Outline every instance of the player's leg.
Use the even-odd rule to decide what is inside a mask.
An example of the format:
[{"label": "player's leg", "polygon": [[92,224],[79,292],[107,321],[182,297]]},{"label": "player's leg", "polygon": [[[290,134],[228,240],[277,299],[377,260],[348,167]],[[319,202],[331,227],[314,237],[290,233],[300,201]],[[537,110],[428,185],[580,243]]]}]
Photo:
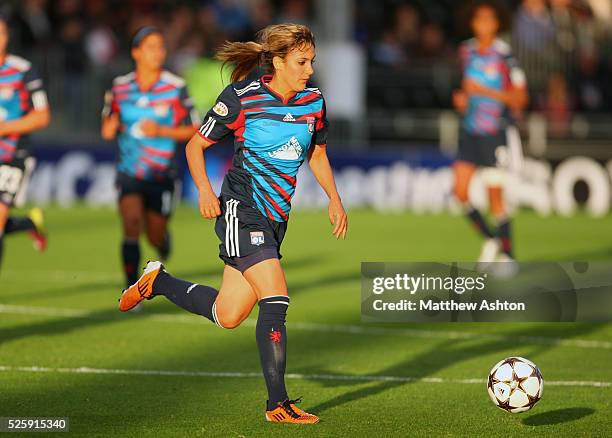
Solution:
[{"label": "player's leg", "polygon": [[174,207],[174,184],[168,184],[158,185],[148,184],[146,190],[144,199],[145,205],[145,226],[148,240],[157,250],[161,261],[165,263],[168,259],[170,255],[171,245],[171,237],[168,228],[168,223]]},{"label": "player's leg", "polygon": [[249,314],[257,301],[257,297],[250,285],[245,279],[240,271],[233,267],[225,265],[221,287],[218,291],[212,287],[198,284],[173,277],[162,268],[158,272],[152,285],[151,296],[162,295],[180,307],[192,313],[203,316],[223,328],[231,329],[237,327]]},{"label": "player's leg", "polygon": [[285,323],[289,300],[284,272],[278,258],[270,258],[257,263],[245,270],[243,274],[257,296],[259,308],[259,313],[256,328],[256,339],[260,355],[261,364],[268,392],[266,415],[267,421],[310,424],[318,422],[318,417],[303,411],[295,406],[296,401],[289,400],[285,384],[287,337]]},{"label": "player's leg", "polygon": [[123,238],[121,248],[122,259],[126,282],[128,286],[135,283],[138,279],[138,271],[140,263],[140,256],[139,237],[144,211],[144,205],[142,195],[135,193],[121,194],[119,202],[119,210],[122,222]]},{"label": "player's leg", "polygon": [[472,177],[476,171],[476,167],[473,163],[466,161],[457,161],[453,164],[454,186],[454,193],[456,198],[463,208],[467,218],[484,238],[489,239],[494,238],[493,234],[480,211],[473,207],[469,202],[469,188]]},{"label": "player's leg", "polygon": [[484,170],[484,178],[487,184],[488,195],[491,213],[495,219],[497,225],[496,234],[501,249],[505,255],[511,258],[513,257],[513,248],[511,236],[511,221],[504,206],[503,189],[504,170],[496,168],[489,168]]},{"label": "player's leg", "polygon": [[9,206],[1,202],[0,203],[0,267],[1,267],[4,245],[4,232],[6,223],[9,216],[10,208]]},{"label": "player's leg", "polygon": [[170,249],[170,236],[168,228],[169,218],[155,211],[146,208],[145,213],[145,225],[147,238],[150,244],[157,249],[161,261],[165,263],[169,257]]}]

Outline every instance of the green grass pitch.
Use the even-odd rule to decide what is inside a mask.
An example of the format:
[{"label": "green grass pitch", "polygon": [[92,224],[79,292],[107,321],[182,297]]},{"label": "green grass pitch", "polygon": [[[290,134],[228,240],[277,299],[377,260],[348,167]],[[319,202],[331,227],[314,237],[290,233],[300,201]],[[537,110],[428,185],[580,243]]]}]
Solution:
[{"label": "green grass pitch", "polygon": [[[294,212],[282,252],[292,301],[288,317],[288,386],[291,397],[304,396],[302,407],[320,415],[322,423],[312,426],[269,424],[264,421],[265,392],[254,336],[255,311],[243,326],[229,332],[219,329],[206,320],[182,311],[161,297],[147,303],[139,314],[121,314],[115,309],[122,286],[119,259],[119,222],[113,210],[77,208],[48,210],[47,219],[51,235],[49,250],[44,254],[35,253],[26,236],[8,237],[0,279],[0,416],[69,416],[72,435],[138,437],[214,436],[224,437],[311,436],[315,437],[346,436],[607,436],[612,428],[612,367],[612,324],[406,324],[368,325],[360,323],[360,261],[446,261],[475,259],[481,242],[462,218],[443,215],[382,215],[369,211],[350,211],[348,240],[335,241],[324,212]],[[515,221],[517,257],[521,260],[612,260],[612,217],[543,218],[523,211]],[[183,206],[173,218],[174,253],[167,270],[178,276],[218,287],[222,270],[212,223],[202,220],[193,209]],[[526,356],[540,366],[547,385],[541,402],[528,413],[512,415],[495,408],[488,398],[483,380],[494,363],[510,355]],[[155,257],[150,247],[143,245],[143,261]],[[580,382],[599,382],[602,386],[580,386]]]}]

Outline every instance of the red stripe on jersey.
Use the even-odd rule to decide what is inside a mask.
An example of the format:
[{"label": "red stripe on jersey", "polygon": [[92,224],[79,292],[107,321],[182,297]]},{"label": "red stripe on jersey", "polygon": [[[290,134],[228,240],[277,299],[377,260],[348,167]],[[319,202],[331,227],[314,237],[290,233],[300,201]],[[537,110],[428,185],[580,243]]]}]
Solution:
[{"label": "red stripe on jersey", "polygon": [[114,92],[125,92],[129,90],[131,88],[132,84],[130,81],[129,83],[121,84],[117,84],[112,87]]},{"label": "red stripe on jersey", "polygon": [[213,144],[217,143],[217,140],[213,140],[205,136],[198,130],[199,131],[196,131],[199,136],[203,139],[211,144]]},{"label": "red stripe on jersey", "polygon": [[144,146],[143,150],[146,153],[153,156],[156,156],[169,159],[170,158],[174,155],[173,152],[157,149],[151,146]]},{"label": "red stripe on jersey", "polygon": [[16,145],[11,144],[2,140],[0,140],[0,148],[2,148],[2,149],[10,152],[14,152],[16,149]]},{"label": "red stripe on jersey", "polygon": [[179,126],[181,122],[189,113],[187,109],[182,103],[183,102],[179,99],[174,99],[173,105],[174,109],[174,124],[175,126]]},{"label": "red stripe on jersey", "polygon": [[242,110],[243,111],[246,113],[256,112],[260,112],[266,110],[263,108],[250,108]]},{"label": "red stripe on jersey", "polygon": [[245,129],[245,119],[244,110],[241,109],[240,113],[234,122],[232,122],[226,125],[228,128],[234,131],[234,136],[240,141],[245,141],[243,136]]},{"label": "red stripe on jersey", "polygon": [[304,96],[297,100],[292,103],[294,104],[301,104],[309,102],[321,97],[321,95],[316,93],[312,93],[305,96]]},{"label": "red stripe on jersey", "polygon": [[165,84],[167,85],[162,85],[152,89],[151,92],[154,93],[161,93],[175,89],[177,88],[169,84]]},{"label": "red stripe on jersey", "polygon": [[19,88],[18,91],[19,93],[21,110],[25,113],[26,112],[30,109],[30,93],[25,87],[23,83],[21,83]]},{"label": "red stripe on jersey", "polygon": [[240,99],[241,102],[245,102],[253,100],[261,99],[261,98],[266,96],[260,94],[258,95],[251,96],[245,97]]},{"label": "red stripe on jersey", "polygon": [[140,158],[140,160],[148,165],[149,167],[160,170],[164,170],[168,167],[167,166],[156,162],[152,160],[146,156],[142,155]]},{"label": "red stripe on jersey", "polygon": [[15,74],[21,73],[23,72],[13,66],[9,66],[4,70],[0,71],[0,76],[7,76]]},{"label": "red stripe on jersey", "polygon": [[21,85],[22,81],[23,80],[19,79],[11,82],[5,82],[1,84],[0,85],[1,88],[10,88],[14,89],[19,87]]},{"label": "red stripe on jersey", "polygon": [[286,214],[278,204],[271,198],[266,194],[264,192],[264,196],[267,201],[271,204],[276,212],[285,220],[289,219],[288,218]]},{"label": "red stripe on jersey", "polygon": [[290,203],[291,199],[291,196],[281,187],[277,184],[276,183],[272,183],[271,185],[281,196],[287,203]]}]

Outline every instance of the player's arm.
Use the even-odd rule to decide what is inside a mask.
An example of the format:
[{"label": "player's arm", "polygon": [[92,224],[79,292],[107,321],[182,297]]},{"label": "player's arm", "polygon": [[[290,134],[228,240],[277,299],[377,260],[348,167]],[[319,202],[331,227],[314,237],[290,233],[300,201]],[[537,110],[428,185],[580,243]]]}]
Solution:
[{"label": "player's arm", "polygon": [[190,173],[199,193],[199,207],[201,215],[205,218],[209,219],[213,219],[221,214],[219,201],[213,189],[207,174],[204,151],[214,144],[195,133],[186,145],[186,156]]},{"label": "player's arm", "polygon": [[104,106],[102,112],[101,133],[101,137],[105,140],[113,140],[116,138],[120,125],[120,120],[118,108],[114,100],[113,90],[109,90],[105,93],[104,100]]},{"label": "player's arm", "polygon": [[244,123],[244,118],[241,108],[241,103],[230,84],[219,96],[215,105],[206,115],[203,124],[191,138],[186,146],[186,156],[190,172],[199,192],[199,207],[201,215],[205,218],[210,219],[218,217],[221,213],[219,200],[214,192],[206,171],[204,150],[231,133]]},{"label": "player's arm", "polygon": [[318,182],[329,198],[328,212],[330,221],[334,227],[332,233],[337,238],[341,237],[344,239],[346,235],[348,224],[348,218],[337,190],[333,173],[326,151],[327,148],[325,144],[316,144],[311,149],[309,153],[309,165],[313,174]]},{"label": "player's arm", "polygon": [[[452,102],[454,107],[459,113],[463,114],[467,111],[469,97],[468,96],[461,86],[453,90],[452,97]],[[468,49],[465,43],[459,47],[459,52],[457,69],[462,76],[468,53]]]},{"label": "player's arm", "polygon": [[30,133],[47,127],[50,122],[50,112],[46,92],[44,91],[42,81],[34,71],[31,69],[24,74],[24,81],[25,87],[29,95],[30,110],[21,117],[13,120],[0,122],[0,135],[21,135]]}]

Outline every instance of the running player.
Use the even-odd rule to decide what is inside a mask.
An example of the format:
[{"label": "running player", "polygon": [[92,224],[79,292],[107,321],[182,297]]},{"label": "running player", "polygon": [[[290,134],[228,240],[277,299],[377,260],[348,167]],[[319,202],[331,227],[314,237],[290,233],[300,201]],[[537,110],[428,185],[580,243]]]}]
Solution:
[{"label": "running player", "polygon": [[[509,45],[497,38],[500,25],[500,15],[498,10],[491,2],[480,2],[473,7],[470,22],[474,37],[462,44],[459,50],[463,73],[462,87],[453,94],[454,105],[464,116],[461,130],[458,159],[454,164],[455,195],[464,208],[469,219],[486,239],[478,262],[485,264],[497,260],[511,260],[513,256],[509,217],[504,206],[502,189],[506,172],[500,165],[500,157],[509,155],[501,145],[520,149],[520,145],[508,139],[517,139],[518,135],[506,135],[513,124],[511,113],[520,111],[527,105],[528,99],[525,76],[511,53]],[[491,229],[480,212],[469,203],[468,192],[470,181],[478,167],[482,167],[482,176],[488,191],[490,210],[496,222],[496,230]]]},{"label": "running player", "polygon": [[42,86],[42,81],[32,67],[30,62],[20,57],[7,53],[8,39],[8,22],[0,16],[0,262],[2,259],[4,235],[21,231],[29,231],[34,241],[35,248],[42,251],[46,248],[47,240],[44,228],[42,211],[37,208],[32,209],[27,217],[9,216],[11,207],[23,200],[29,177],[35,165],[35,159],[30,157],[26,148],[27,134],[44,128],[50,123],[50,114],[46,94]]},{"label": "running player", "polygon": [[131,53],[136,65],[135,71],[115,79],[111,90],[106,93],[101,132],[104,139],[111,140],[118,137],[119,151],[117,182],[119,193],[119,208],[123,227],[122,258],[127,286],[131,285],[138,279],[137,268],[140,263],[139,237],[143,227],[151,245],[156,248],[162,260],[166,260],[170,252],[170,235],[168,231],[168,221],[173,210],[175,185],[178,176],[175,155],[177,142],[187,141],[196,131],[199,121],[186,90],[186,86],[183,79],[163,69],[166,53],[163,36],[157,27],[148,26],[139,30],[133,38]]},{"label": "running player", "polygon": [[[122,294],[119,307],[123,311],[129,310],[142,300],[162,295],[186,310],[204,316],[222,328],[235,328],[248,316],[255,304],[260,305],[256,329],[256,339],[268,392],[266,415],[268,421],[308,424],[318,422],[318,417],[300,410],[287,395],[284,379],[287,343],[285,321],[289,300],[284,272],[280,263],[280,247],[285,234],[298,169],[307,157],[314,175],[329,198],[328,215],[336,238],[345,237],[347,230],[347,217],[337,190],[326,150],[328,124],[323,96],[318,89],[305,87],[312,74],[315,51],[314,37],[307,27],[293,23],[268,26],[258,34],[258,42],[226,43],[217,55],[219,59],[233,64],[232,83],[222,92],[213,108],[209,111],[199,132],[191,139],[186,148],[189,167],[200,194],[200,213],[206,218],[216,218],[216,232],[220,239],[220,258],[226,263],[220,290],[174,278],[166,272],[161,262],[149,262],[139,280]],[[219,199],[213,191],[205,170],[204,150],[230,133],[235,138],[235,152],[232,166],[225,178]],[[258,64],[271,73],[253,81],[243,80]]]}]

